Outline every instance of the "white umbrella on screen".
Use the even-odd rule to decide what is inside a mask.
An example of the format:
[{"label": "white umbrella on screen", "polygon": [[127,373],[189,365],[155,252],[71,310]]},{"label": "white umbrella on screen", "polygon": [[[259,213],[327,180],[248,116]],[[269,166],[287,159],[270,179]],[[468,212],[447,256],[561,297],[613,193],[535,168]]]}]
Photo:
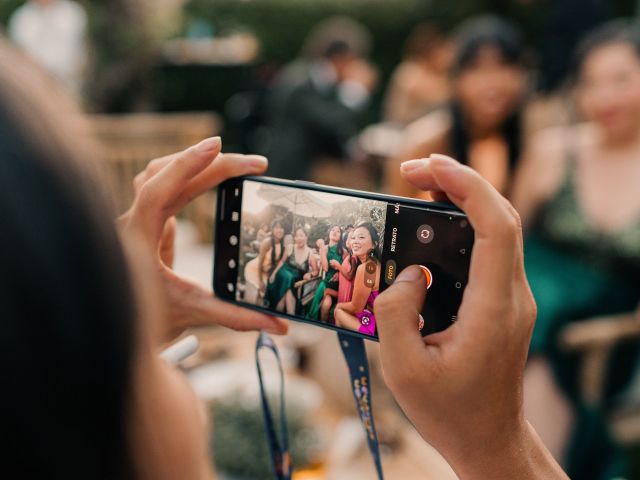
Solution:
[{"label": "white umbrella on screen", "polygon": [[285,207],[291,210],[293,214],[305,217],[324,218],[331,216],[331,209],[329,203],[323,200],[318,192],[307,190],[301,190],[278,185],[262,184],[257,192],[258,196],[271,204]]}]

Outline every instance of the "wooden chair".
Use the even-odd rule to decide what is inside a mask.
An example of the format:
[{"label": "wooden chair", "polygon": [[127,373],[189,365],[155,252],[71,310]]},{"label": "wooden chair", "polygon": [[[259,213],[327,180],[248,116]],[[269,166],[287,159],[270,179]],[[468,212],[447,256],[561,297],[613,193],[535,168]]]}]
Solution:
[{"label": "wooden chair", "polygon": [[[580,352],[583,358],[580,382],[583,397],[586,402],[594,406],[599,406],[602,402],[602,397],[608,360],[614,347],[621,342],[640,341],[640,316],[632,313],[614,316],[591,319],[587,321],[576,322],[565,327],[560,337],[560,344],[566,351]],[[623,445],[640,445],[640,397],[635,397],[632,384],[631,395],[627,395],[623,404],[610,414],[610,422],[614,436]]]},{"label": "wooden chair", "polygon": [[315,293],[322,278],[320,274],[309,279],[300,280],[294,284],[294,288],[296,293],[296,297],[299,301],[302,306],[305,307],[313,300]]},{"label": "wooden chair", "polygon": [[[136,174],[143,170],[150,160],[183,150],[205,138],[219,134],[222,127],[221,117],[211,112],[195,113],[147,114],[93,115],[89,117],[94,134],[102,146],[101,156],[111,174],[118,211],[122,212],[129,206],[133,198],[133,180]],[[206,195],[190,206],[185,213],[186,217],[195,223],[202,241],[211,241],[211,221],[213,217],[215,196]]]}]

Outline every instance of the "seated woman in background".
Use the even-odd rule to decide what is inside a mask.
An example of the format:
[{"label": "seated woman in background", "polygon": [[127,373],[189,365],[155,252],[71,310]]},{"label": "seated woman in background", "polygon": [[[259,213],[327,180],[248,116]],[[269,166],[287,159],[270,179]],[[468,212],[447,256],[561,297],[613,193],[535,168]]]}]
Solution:
[{"label": "seated woman in background", "polygon": [[384,104],[384,121],[402,125],[407,125],[433,110],[446,104],[450,99],[451,91],[449,77],[449,71],[453,54],[453,45],[451,39],[437,25],[429,24],[419,24],[412,32],[406,41],[405,56],[402,62],[395,70],[391,78]]},{"label": "seated woman in background", "polygon": [[259,255],[255,258],[246,264],[244,274],[246,282],[246,288],[244,300],[254,304],[259,303],[266,290],[266,284],[270,276],[282,258],[285,248],[284,238],[285,236],[285,230],[281,220],[275,219],[271,224],[271,234],[261,235],[262,227],[258,232],[258,238],[262,237],[259,246]]},{"label": "seated woman in background", "polygon": [[[572,126],[540,132],[528,147],[514,190],[514,205],[520,213],[526,232],[525,262],[528,276],[538,307],[538,317],[532,341],[530,362],[525,375],[527,414],[557,458],[563,459],[571,477],[585,480],[626,476],[624,470],[607,470],[617,460],[615,447],[607,443],[601,419],[582,404],[578,385],[579,373],[576,357],[559,350],[559,333],[568,323],[593,317],[632,314],[640,300],[638,285],[640,274],[640,37],[636,27],[617,22],[600,27],[583,41],[576,54],[576,101],[584,122]],[[603,396],[603,408],[628,382],[636,366],[636,345],[628,345],[615,351],[611,358]],[[544,391],[552,393],[542,402],[540,398]]]},{"label": "seated woman in background", "polygon": [[425,196],[423,192],[409,186],[400,175],[398,165],[407,159],[428,157],[431,153],[444,153],[473,168],[486,178],[503,194],[508,194],[511,186],[513,172],[521,153],[521,111],[527,89],[527,71],[525,67],[525,50],[521,35],[513,25],[496,17],[489,16],[470,20],[461,27],[456,36],[456,52],[453,66],[452,79],[453,100],[447,109],[434,112],[409,125],[406,130],[402,153],[387,162],[385,173],[387,191],[392,194],[415,197]]},{"label": "seated woman in background", "polygon": [[292,244],[286,246],[283,256],[269,278],[269,283],[266,289],[265,298],[268,306],[274,308],[278,311],[293,315],[297,313],[297,301],[294,290],[294,284],[300,280],[315,277],[318,273],[318,265],[312,254],[312,250],[308,245],[308,236],[304,227],[300,226],[295,230]]},{"label": "seated woman in background", "polygon": [[353,233],[351,246],[353,254],[357,261],[351,300],[347,302],[337,304],[334,313],[336,325],[345,328],[366,334],[374,335],[376,331],[376,325],[374,311],[374,303],[379,291],[380,255],[378,250],[379,244],[379,235],[372,223],[365,222],[357,225]]},{"label": "seated woman in background", "polygon": [[338,296],[338,290],[339,284],[338,279],[339,271],[336,267],[342,261],[344,249],[342,241],[342,231],[340,225],[335,225],[330,227],[328,234],[328,244],[322,239],[318,239],[317,244],[321,268],[325,273],[324,277],[320,282],[316,291],[312,302],[307,313],[308,318],[318,319],[324,322],[328,321],[330,310]]}]

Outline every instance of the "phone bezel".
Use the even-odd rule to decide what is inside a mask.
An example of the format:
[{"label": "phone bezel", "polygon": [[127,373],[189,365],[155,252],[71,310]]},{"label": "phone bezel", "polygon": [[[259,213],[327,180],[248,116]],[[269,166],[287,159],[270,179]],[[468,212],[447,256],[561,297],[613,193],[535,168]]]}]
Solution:
[{"label": "phone bezel", "polygon": [[[308,324],[377,342],[379,342],[378,338],[326,323],[322,323],[281,312],[276,313],[264,307],[248,303],[241,302],[235,299],[235,290],[232,298],[228,297],[228,292],[219,290],[216,286],[216,261],[218,257],[216,247],[223,245],[219,224],[221,220],[220,210],[223,206],[222,191],[248,180],[264,183],[343,195],[417,207],[440,214],[459,216],[461,218],[467,218],[466,214],[453,204],[375,193],[346,188],[323,185],[312,182],[296,180],[287,180],[264,176],[244,176],[227,179],[217,187],[216,218],[214,224],[214,234],[212,280],[212,287],[216,296],[222,300],[239,306],[270,315]],[[237,235],[239,239],[241,229],[242,215],[240,210],[240,217],[237,223],[238,227]]]}]

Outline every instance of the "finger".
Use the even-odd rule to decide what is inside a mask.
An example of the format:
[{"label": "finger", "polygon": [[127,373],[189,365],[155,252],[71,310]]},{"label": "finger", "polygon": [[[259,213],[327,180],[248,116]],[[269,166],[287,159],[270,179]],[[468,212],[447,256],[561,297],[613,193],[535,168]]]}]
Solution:
[{"label": "finger", "polygon": [[[401,272],[392,284],[376,299],[375,306],[376,321],[385,371],[395,378],[396,368],[404,370],[412,368],[409,364],[414,364],[422,369],[426,363],[420,359],[426,356],[426,351],[422,336],[418,328],[418,319],[425,299],[427,288],[425,277],[421,268],[417,266],[411,266]],[[409,370],[404,373],[411,375]]]},{"label": "finger", "polygon": [[134,190],[137,196],[141,187],[145,182],[156,174],[169,163],[181,155],[184,151],[180,151],[166,156],[154,159],[148,163],[144,170],[137,174],[134,178]]},{"label": "finger", "polygon": [[401,176],[409,183],[419,189],[425,191],[433,191],[438,189],[434,178],[429,167],[430,162],[430,158],[423,158],[421,159],[409,160],[402,163],[401,162],[400,169]]},{"label": "finger", "polygon": [[471,260],[468,288],[471,294],[480,296],[484,304],[493,299],[498,299],[510,294],[516,272],[521,262],[522,252],[519,240],[521,233],[519,222],[512,209],[502,195],[476,172],[450,159],[438,157],[430,160],[430,171],[440,190],[446,192],[450,199],[467,214],[469,221],[475,230],[475,240]]},{"label": "finger", "polygon": [[432,200],[437,202],[444,203],[452,203],[450,199],[446,193],[445,192],[437,191],[431,191],[430,193]]},{"label": "finger", "polygon": [[288,331],[288,323],[286,320],[249,309],[224,301],[210,294],[205,306],[205,324],[222,326],[239,331],[254,331],[263,330],[269,333],[279,335],[285,335]]},{"label": "finger", "polygon": [[161,261],[169,268],[173,267],[174,257],[174,250],[177,225],[175,216],[172,216],[165,222],[160,243],[159,253]]},{"label": "finger", "polygon": [[433,154],[429,159],[423,159],[406,162],[403,174],[407,180],[419,187],[444,192],[448,198],[466,213],[475,231],[475,241],[471,263],[469,287],[476,287],[488,298],[498,298],[490,295],[504,296],[509,290],[514,276],[514,271],[521,255],[521,247],[518,239],[521,234],[517,217],[512,208],[502,195],[475,171],[446,156]]},{"label": "finger", "polygon": [[221,141],[219,137],[214,137],[205,140],[176,156],[152,177],[143,183],[134,205],[134,213],[148,235],[155,237],[159,236],[161,228],[167,218],[175,213],[173,205],[186,187],[191,179],[201,172],[218,156],[221,146]]},{"label": "finger", "polygon": [[191,147],[183,152],[168,163],[144,183],[141,194],[145,193],[155,205],[165,208],[174,202],[187,186],[189,182],[210,165],[220,152],[221,146],[220,137],[214,137],[202,141],[198,145]]},{"label": "finger", "polygon": [[228,178],[249,175],[261,175],[267,170],[268,162],[265,157],[258,155],[228,154],[221,154],[204,170],[191,180],[179,198],[176,202],[176,208],[180,209],[196,197],[218,185]]}]

